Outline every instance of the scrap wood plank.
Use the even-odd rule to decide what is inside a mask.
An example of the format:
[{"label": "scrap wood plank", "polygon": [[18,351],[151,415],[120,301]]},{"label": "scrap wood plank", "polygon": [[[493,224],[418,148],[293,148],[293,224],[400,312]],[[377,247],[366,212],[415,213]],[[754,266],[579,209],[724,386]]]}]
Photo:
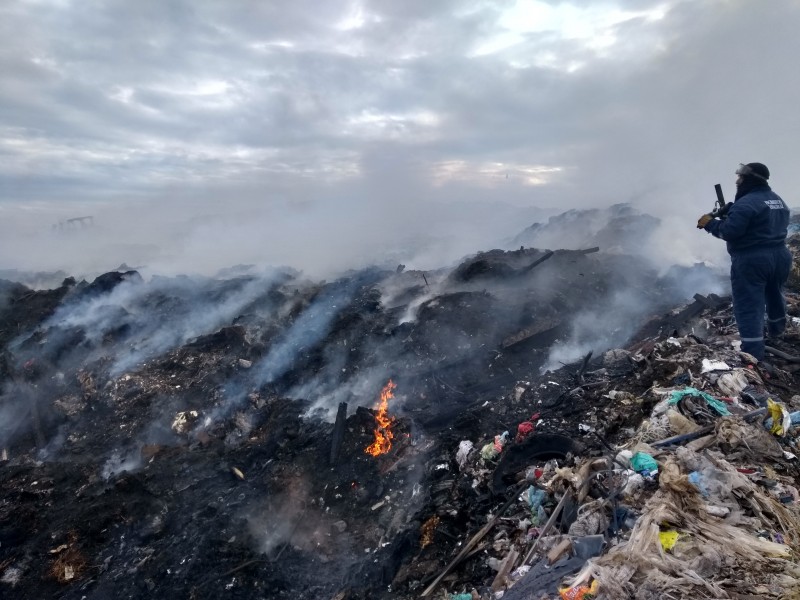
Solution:
[{"label": "scrap wood plank", "polygon": [[491,585],[492,592],[497,592],[506,586],[506,580],[509,573],[513,567],[520,553],[515,549],[511,549],[510,551],[503,561],[497,574]]},{"label": "scrap wood plank", "polygon": [[565,538],[550,550],[547,555],[547,560],[550,565],[554,564],[561,556],[571,548],[572,544],[571,540],[569,538]]},{"label": "scrap wood plank", "polygon": [[507,337],[501,342],[501,347],[505,349],[515,345],[537,335],[551,330],[562,325],[562,320],[554,317],[545,317],[530,326],[523,329],[514,334]]}]

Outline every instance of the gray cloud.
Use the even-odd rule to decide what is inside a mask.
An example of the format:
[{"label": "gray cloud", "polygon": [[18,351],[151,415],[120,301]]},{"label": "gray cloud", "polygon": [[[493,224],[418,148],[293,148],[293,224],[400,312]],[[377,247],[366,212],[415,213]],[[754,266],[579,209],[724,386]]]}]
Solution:
[{"label": "gray cloud", "polygon": [[[472,250],[530,224],[511,221],[480,229],[460,201],[569,208],[632,201],[645,210],[672,215],[685,260],[719,257],[720,247],[681,230],[714,202],[710,187],[720,180],[731,196],[735,164],[756,159],[771,166],[776,189],[792,206],[791,190],[800,183],[790,155],[800,118],[795,108],[800,87],[790,62],[800,49],[795,33],[800,16],[797,2],[779,0],[754,6],[744,0],[637,2],[401,2],[386,0],[314,3],[182,1],[163,2],[11,0],[0,7],[0,199],[3,268],[108,268],[137,259],[130,245],[161,249],[138,256],[163,269],[170,259],[183,268],[227,261],[300,261],[321,268],[370,254],[387,239],[411,236],[469,238]],[[55,244],[41,232],[54,222],[83,213],[97,215],[104,232]],[[215,257],[197,249],[208,235],[215,241]],[[201,217],[225,229],[201,226],[191,217]],[[443,261],[466,245],[441,254]],[[261,248],[249,238],[263,236]]]}]

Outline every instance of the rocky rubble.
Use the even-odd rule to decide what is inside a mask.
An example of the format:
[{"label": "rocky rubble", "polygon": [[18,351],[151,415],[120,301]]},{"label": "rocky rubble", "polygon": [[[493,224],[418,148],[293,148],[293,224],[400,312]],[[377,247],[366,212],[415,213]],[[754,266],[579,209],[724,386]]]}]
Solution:
[{"label": "rocky rubble", "polygon": [[[455,268],[432,272],[364,270],[331,282],[312,282],[289,270],[221,279],[159,278],[146,282],[135,272],[112,272],[90,283],[67,280],[57,290],[39,291],[4,282],[0,305],[0,413],[0,586],[3,598],[280,598],[353,600],[371,598],[588,598],[791,598],[798,588],[798,444],[797,325],[777,341],[768,367],[737,350],[729,299],[703,290],[687,303],[674,284],[631,257],[592,251],[521,250],[480,253]],[[375,457],[365,451],[380,435],[390,435],[391,448]],[[791,293],[790,315],[800,317],[800,297]],[[382,413],[378,395],[393,390]]]}]

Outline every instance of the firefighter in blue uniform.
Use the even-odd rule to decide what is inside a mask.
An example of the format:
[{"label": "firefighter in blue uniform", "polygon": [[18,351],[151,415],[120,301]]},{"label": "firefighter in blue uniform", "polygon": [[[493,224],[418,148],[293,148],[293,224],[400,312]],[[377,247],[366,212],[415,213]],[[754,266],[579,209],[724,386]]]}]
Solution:
[{"label": "firefighter in blue uniform", "polygon": [[697,223],[698,227],[727,242],[727,250],[731,257],[731,280],[734,314],[742,344],[742,350],[762,361],[765,353],[764,324],[765,308],[767,319],[766,328],[768,337],[775,338],[781,336],[786,326],[786,304],[783,289],[791,269],[792,257],[786,245],[789,211],[784,201],[772,191],[768,183],[770,175],[768,168],[760,163],[741,164],[735,173],[739,176],[736,181],[737,191],[734,202],[723,219],[715,218],[710,214],[702,215]]}]

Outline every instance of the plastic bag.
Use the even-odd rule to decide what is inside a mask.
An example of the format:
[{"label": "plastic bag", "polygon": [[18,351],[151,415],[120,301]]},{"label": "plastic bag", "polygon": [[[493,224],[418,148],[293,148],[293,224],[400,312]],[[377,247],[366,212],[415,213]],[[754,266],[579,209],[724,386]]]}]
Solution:
[{"label": "plastic bag", "polygon": [[770,397],[767,401],[767,409],[770,416],[766,423],[772,422],[769,425],[771,434],[782,436],[786,434],[791,427],[792,423],[792,419],[791,415],[782,403],[775,402]]},{"label": "plastic bag", "polygon": [[644,474],[645,475],[651,475],[658,472],[658,464],[652,456],[644,452],[637,452],[630,460],[632,468],[635,472]]},{"label": "plastic bag", "polygon": [[495,435],[494,442],[484,445],[481,450],[481,457],[486,460],[493,460],[501,453],[509,438],[509,432],[505,431],[502,435]]}]

